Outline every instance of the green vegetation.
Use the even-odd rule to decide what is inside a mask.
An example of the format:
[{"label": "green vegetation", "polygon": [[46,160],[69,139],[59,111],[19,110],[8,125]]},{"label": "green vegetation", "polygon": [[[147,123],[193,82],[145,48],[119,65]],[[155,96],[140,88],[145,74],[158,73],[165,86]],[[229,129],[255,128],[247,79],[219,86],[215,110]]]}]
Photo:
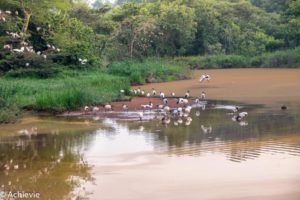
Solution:
[{"label": "green vegetation", "polygon": [[87,105],[103,104],[114,100],[123,98],[123,96],[120,92],[120,89],[129,90],[129,83],[127,79],[104,74],[96,71],[88,72],[84,72],[68,72],[62,73],[55,78],[44,79],[24,78],[20,79],[5,77],[0,79],[0,100],[1,104],[0,115],[0,122],[6,122],[10,119],[14,120],[15,116],[19,114],[19,109],[31,109],[43,111],[61,112],[62,111],[74,109]]},{"label": "green vegetation", "polygon": [[250,57],[245,55],[227,55],[223,54],[217,55],[195,56],[181,57],[177,57],[172,61],[183,66],[187,66],[192,69],[204,69],[227,68],[233,68],[240,67],[238,68],[251,67],[279,67],[298,68],[300,67],[299,62],[300,64],[300,48],[285,50],[277,51],[270,53],[264,53],[260,55]]},{"label": "green vegetation", "polygon": [[173,81],[171,80],[185,79],[189,78],[189,72],[188,68],[185,68],[179,65],[174,64],[170,64],[160,59],[155,60],[153,59],[148,59],[143,62],[133,61],[114,62],[108,66],[108,73],[121,76],[128,77],[132,85],[133,84],[141,84],[154,82]]}]

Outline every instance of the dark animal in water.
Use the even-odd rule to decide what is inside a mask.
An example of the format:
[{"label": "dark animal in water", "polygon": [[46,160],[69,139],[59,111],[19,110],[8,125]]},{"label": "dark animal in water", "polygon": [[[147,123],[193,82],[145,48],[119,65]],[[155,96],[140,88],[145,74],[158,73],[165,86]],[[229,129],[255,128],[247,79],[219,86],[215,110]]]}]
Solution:
[{"label": "dark animal in water", "polygon": [[281,107],[282,110],[286,110],[287,108],[287,106],[283,105]]}]

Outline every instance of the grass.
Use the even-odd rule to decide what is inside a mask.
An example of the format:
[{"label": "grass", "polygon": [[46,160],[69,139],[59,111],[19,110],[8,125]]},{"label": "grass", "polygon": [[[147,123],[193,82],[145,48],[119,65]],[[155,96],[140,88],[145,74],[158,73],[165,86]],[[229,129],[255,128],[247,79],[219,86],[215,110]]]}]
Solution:
[{"label": "grass", "polygon": [[131,84],[141,84],[155,82],[160,82],[171,81],[175,80],[186,79],[190,77],[190,72],[187,67],[183,67],[177,64],[170,64],[165,60],[157,58],[149,58],[142,62],[134,61],[130,61],[116,62],[112,63],[108,66],[107,71],[110,74],[117,75],[129,78]]},{"label": "grass", "polygon": [[87,70],[68,70],[56,67],[47,69],[18,69],[8,72],[0,78],[0,123],[15,121],[18,117],[23,109],[39,111],[55,112],[59,112],[76,109],[85,105],[97,105],[127,98],[119,92],[121,89],[125,90],[125,94],[129,94],[130,84],[143,84],[146,82],[158,82],[175,80],[180,79],[184,79],[189,77],[189,69],[180,67],[179,65],[165,63],[152,59],[148,59],[143,62],[136,62],[132,61],[113,63],[105,70],[100,71],[91,69]]},{"label": "grass", "polygon": [[129,90],[129,81],[125,78],[104,74],[98,71],[82,72],[75,72],[69,71],[61,74],[55,78],[44,79],[26,78],[18,78],[4,77],[0,78],[0,102],[1,106],[0,113],[0,122],[7,122],[19,115],[19,109],[31,109],[39,111],[61,112],[67,110],[71,110],[86,105],[90,105],[103,104],[115,100],[123,98],[123,96],[120,92],[120,89]]},{"label": "grass", "polygon": [[174,58],[172,62],[185,66],[187,66],[191,69],[205,69],[228,68],[233,68],[256,67],[265,67],[296,68],[300,68],[300,47],[294,49],[284,50],[277,51],[251,57],[243,55],[227,55],[223,54],[219,55],[190,56],[184,57],[178,57]]}]

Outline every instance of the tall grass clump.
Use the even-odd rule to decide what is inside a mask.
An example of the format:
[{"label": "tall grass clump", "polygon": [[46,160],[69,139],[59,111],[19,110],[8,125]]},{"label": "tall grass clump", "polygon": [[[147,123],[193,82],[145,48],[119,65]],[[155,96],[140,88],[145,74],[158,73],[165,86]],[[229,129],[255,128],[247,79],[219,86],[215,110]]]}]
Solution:
[{"label": "tall grass clump", "polygon": [[185,79],[189,78],[190,74],[189,69],[174,63],[172,64],[165,62],[161,59],[147,59],[141,62],[135,61],[129,61],[115,62],[110,64],[107,69],[108,73],[114,75],[123,76],[129,78],[132,84],[141,84],[155,82],[159,82],[176,80]]},{"label": "tall grass clump", "polygon": [[74,73],[73,76],[68,76],[62,75],[55,78],[44,79],[24,78],[18,78],[4,77],[0,78],[0,99],[1,107],[0,118],[10,118],[3,115],[4,111],[7,113],[11,113],[17,111],[9,108],[41,110],[58,112],[73,109],[75,109],[84,105],[88,105],[103,104],[115,100],[123,98],[122,94],[120,93],[120,89],[129,90],[129,81],[125,78],[105,74],[98,72],[85,72],[81,73]]},{"label": "tall grass clump", "polygon": [[175,63],[179,63],[182,65],[186,65],[192,69],[205,69],[210,68],[214,69],[219,68],[224,68],[245,67],[249,66],[249,58],[245,56],[239,55],[226,55],[223,54],[219,55],[212,55],[196,56],[180,57],[176,57],[174,60]]},{"label": "tall grass clump", "polygon": [[297,48],[293,49],[276,51],[250,57],[245,55],[227,55],[223,54],[217,55],[190,56],[186,57],[178,57],[174,58],[172,62],[180,65],[187,66],[191,69],[206,69],[229,68],[233,68],[256,67],[273,67],[296,68],[300,68],[300,47]]},{"label": "tall grass clump", "polygon": [[300,68],[300,47],[298,47],[298,48],[286,50],[276,51],[271,53],[267,53],[251,58],[251,66],[254,67],[273,67],[292,68]]}]

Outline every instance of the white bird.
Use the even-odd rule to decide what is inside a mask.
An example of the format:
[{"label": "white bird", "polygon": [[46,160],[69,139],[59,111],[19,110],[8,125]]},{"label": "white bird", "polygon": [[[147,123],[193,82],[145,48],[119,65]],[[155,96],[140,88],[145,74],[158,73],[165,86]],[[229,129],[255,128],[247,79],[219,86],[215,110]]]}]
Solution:
[{"label": "white bird", "polygon": [[202,131],[206,134],[207,133],[211,133],[212,131],[212,127],[211,126],[207,127],[206,127],[203,125],[201,125],[201,127]]},{"label": "white bird", "polygon": [[138,90],[134,89],[130,91],[135,95],[137,94],[137,91]]},{"label": "white bird", "polygon": [[25,64],[26,68],[27,67],[31,65],[28,63]]},{"label": "white bird", "polygon": [[183,122],[184,121],[180,118],[177,120],[178,124],[182,124]]},{"label": "white bird", "polygon": [[153,87],[152,89],[152,95],[155,96],[156,96],[156,92],[157,93],[155,89]]},{"label": "white bird", "polygon": [[142,131],[140,132],[144,131],[144,126],[139,126],[139,131]]},{"label": "white bird", "polygon": [[5,49],[11,49],[11,45],[7,44],[6,44],[2,47]]},{"label": "white bird", "polygon": [[182,113],[183,109],[182,107],[178,107],[177,109],[180,113],[181,111]]},{"label": "white bird", "polygon": [[36,30],[39,31],[41,30],[41,27],[37,27]]},{"label": "white bird", "polygon": [[184,113],[182,114],[184,118],[187,118],[189,115],[189,113]]},{"label": "white bird", "polygon": [[43,54],[42,57],[45,59],[47,59],[47,55]]},{"label": "white bird", "polygon": [[165,106],[164,109],[165,113],[166,112],[170,111],[170,107],[169,106]]},{"label": "white bird", "polygon": [[240,121],[239,124],[241,126],[247,126],[248,124],[248,122],[244,121]]},{"label": "white bird", "polygon": [[162,92],[160,92],[160,98],[165,98],[165,94]]},{"label": "white bird", "polygon": [[15,15],[18,15],[19,14],[18,11],[15,11]]},{"label": "white bird", "polygon": [[24,47],[19,48],[21,49],[13,49],[14,53],[15,52],[21,53],[24,52]]},{"label": "white bird", "polygon": [[143,118],[143,112],[139,112],[138,115],[141,122]]},{"label": "white bird", "polygon": [[232,117],[233,122],[234,121],[238,121],[239,122],[245,118],[248,114],[247,112],[243,112],[239,113],[239,114]]},{"label": "white bird", "polygon": [[205,99],[206,98],[206,94],[203,90],[201,94],[201,99]]},{"label": "white bird", "polygon": [[105,111],[112,110],[112,106],[113,105],[108,104],[104,105],[104,107]]},{"label": "white bird", "polygon": [[190,93],[189,89],[185,94],[185,98],[189,98],[190,94]]},{"label": "white bird", "polygon": [[200,111],[196,111],[195,115],[198,117],[200,116]]},{"label": "white bird", "polygon": [[87,106],[85,106],[84,109],[85,112],[89,110],[89,107]]},{"label": "white bird", "polygon": [[143,104],[140,106],[144,109],[150,109],[150,111],[153,107],[153,103],[151,102],[148,103],[150,104]]},{"label": "white bird", "polygon": [[191,121],[186,121],[185,124],[187,126],[189,126],[191,123]]},{"label": "white bird", "polygon": [[246,117],[248,114],[247,112],[242,112],[237,115],[240,116],[242,118]]},{"label": "white bird", "polygon": [[128,111],[128,106],[125,104],[124,103],[122,107],[124,111]]},{"label": "white bird", "polygon": [[146,97],[150,97],[152,95],[148,92],[146,95]]},{"label": "white bird", "polygon": [[22,129],[18,131],[18,134],[23,135],[29,136],[27,135],[29,135],[29,131],[26,129]]},{"label": "white bird", "polygon": [[209,81],[210,79],[210,75],[204,74],[205,75],[201,75],[199,80],[200,82],[205,81]]},{"label": "white bird", "polygon": [[99,107],[95,106],[94,106],[92,110],[94,112],[98,112],[100,110]]},{"label": "white bird", "polygon": [[191,106],[187,106],[184,110],[186,113],[190,113],[192,108]]},{"label": "white bird", "polygon": [[126,91],[122,89],[121,88],[120,93],[124,93]]},{"label": "white bird", "polygon": [[7,14],[11,14],[11,11],[8,10],[4,12]]},{"label": "white bird", "polygon": [[196,105],[197,104],[201,101],[197,98],[195,100]]},{"label": "white bird", "polygon": [[164,104],[168,104],[168,99],[166,98],[164,98],[163,101]]},{"label": "white bird", "polygon": [[163,109],[164,107],[164,105],[160,105],[162,104],[158,105],[157,106],[158,109]]},{"label": "white bird", "polygon": [[177,104],[188,104],[189,100],[188,102],[188,99],[179,98],[177,102]]},{"label": "white bird", "polygon": [[169,124],[170,122],[170,118],[166,116],[165,115],[162,119],[162,123],[165,124]]},{"label": "white bird", "polygon": [[171,94],[172,97],[175,97],[175,93],[173,91]]}]

